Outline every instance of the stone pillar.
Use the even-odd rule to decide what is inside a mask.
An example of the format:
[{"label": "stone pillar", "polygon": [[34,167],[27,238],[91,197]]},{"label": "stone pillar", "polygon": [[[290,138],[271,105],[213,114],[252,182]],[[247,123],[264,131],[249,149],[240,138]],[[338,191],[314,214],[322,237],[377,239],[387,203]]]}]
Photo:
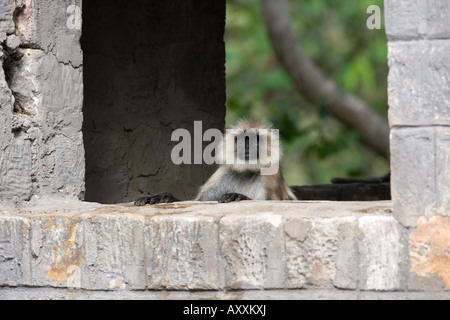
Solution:
[{"label": "stone pillar", "polygon": [[388,57],[390,70],[388,82],[389,106],[389,118],[391,130],[391,180],[394,214],[403,226],[412,227],[409,239],[409,249],[410,267],[409,290],[437,290],[450,287],[450,234],[450,42],[450,2],[446,0],[385,0],[386,29],[388,40]]},{"label": "stone pillar", "polygon": [[407,0],[385,0],[386,28],[389,44],[389,118],[391,130],[392,182],[392,192],[395,214],[405,226],[415,226],[420,216],[430,217],[437,215],[450,216],[450,54],[450,2],[446,0],[413,1]]},{"label": "stone pillar", "polygon": [[25,0],[21,1],[3,0],[0,4],[0,93],[0,196],[1,202],[18,202],[42,196],[78,198],[84,198],[84,151],[82,133],[82,106],[83,96],[82,53],[79,41],[81,34],[81,0],[68,1],[50,0]]}]

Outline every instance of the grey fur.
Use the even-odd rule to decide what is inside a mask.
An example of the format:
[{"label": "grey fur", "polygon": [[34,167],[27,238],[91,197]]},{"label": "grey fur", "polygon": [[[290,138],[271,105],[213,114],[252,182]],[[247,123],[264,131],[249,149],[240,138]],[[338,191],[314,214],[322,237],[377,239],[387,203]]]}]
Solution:
[{"label": "grey fur", "polygon": [[254,171],[244,172],[239,172],[234,170],[227,166],[221,166],[213,175],[202,187],[198,195],[195,200],[202,201],[219,201],[224,194],[231,193],[237,193],[245,195],[250,198],[256,200],[266,200],[265,183],[263,178],[259,173]]}]

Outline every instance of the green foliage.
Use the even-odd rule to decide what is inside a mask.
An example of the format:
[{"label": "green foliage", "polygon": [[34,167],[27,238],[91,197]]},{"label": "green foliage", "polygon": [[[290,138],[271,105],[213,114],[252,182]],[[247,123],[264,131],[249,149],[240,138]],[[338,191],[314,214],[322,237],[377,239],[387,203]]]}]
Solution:
[{"label": "green foliage", "polygon": [[[279,129],[285,153],[284,174],[289,184],[294,185],[327,183],[334,176],[353,177],[384,175],[388,170],[388,161],[377,156],[361,146],[358,133],[350,131],[329,115],[322,105],[312,105],[296,92],[290,79],[278,63],[266,34],[263,22],[259,0],[227,0],[226,50],[227,90],[227,124],[233,124],[239,117],[252,117],[256,119],[268,119]],[[377,112],[386,118],[387,112],[387,43],[384,30],[370,30],[365,26],[369,15],[365,12],[370,5],[377,5],[383,8],[383,0],[338,1],[334,0],[290,0],[291,21],[303,49],[312,60],[345,91],[351,92],[364,100]]]}]

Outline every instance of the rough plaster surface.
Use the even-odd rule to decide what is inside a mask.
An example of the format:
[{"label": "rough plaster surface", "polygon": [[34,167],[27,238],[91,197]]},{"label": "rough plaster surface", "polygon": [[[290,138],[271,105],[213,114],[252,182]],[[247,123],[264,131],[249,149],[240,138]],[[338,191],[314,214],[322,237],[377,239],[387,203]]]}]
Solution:
[{"label": "rough plaster surface", "polygon": [[[0,137],[0,202],[19,202],[42,196],[84,198],[84,150],[81,130],[82,122],[83,81],[82,76],[82,55],[79,41],[81,30],[67,28],[67,19],[66,6],[61,6],[61,1],[40,0],[36,1],[2,1],[0,8],[0,40],[1,44],[0,59],[0,119],[2,126]],[[81,1],[73,1],[74,4],[81,6]]]}]

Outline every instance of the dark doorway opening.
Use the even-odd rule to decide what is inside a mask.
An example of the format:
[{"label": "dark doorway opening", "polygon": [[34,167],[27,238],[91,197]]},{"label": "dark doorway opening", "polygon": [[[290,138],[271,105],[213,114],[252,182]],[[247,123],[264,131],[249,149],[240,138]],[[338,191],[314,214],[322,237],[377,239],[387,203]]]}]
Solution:
[{"label": "dark doorway opening", "polygon": [[170,158],[170,150],[175,143],[171,141],[171,134],[177,127],[192,130],[194,120],[203,121],[203,129],[214,128],[223,129],[225,113],[225,74],[224,70],[225,54],[223,38],[225,22],[225,1],[174,0],[170,1],[144,0],[129,1],[125,0],[109,2],[97,0],[83,1],[83,26],[82,47],[84,55],[84,99],[83,110],[84,118],[83,129],[86,164],[86,193],[85,200],[103,203],[114,203],[132,201],[141,195],[170,190],[183,199],[192,198],[198,187],[215,170],[210,166],[192,165],[187,168],[174,165]]}]

